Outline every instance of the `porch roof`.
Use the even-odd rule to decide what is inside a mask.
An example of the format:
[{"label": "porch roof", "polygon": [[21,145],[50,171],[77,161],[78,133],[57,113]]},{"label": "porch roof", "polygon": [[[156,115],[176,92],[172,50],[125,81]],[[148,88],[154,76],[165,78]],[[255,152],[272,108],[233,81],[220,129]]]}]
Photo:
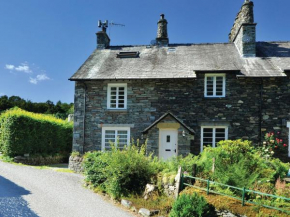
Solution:
[{"label": "porch roof", "polygon": [[183,122],[170,112],[167,112],[154,122],[141,133],[146,134],[147,134],[149,130],[161,121],[168,116],[170,116],[180,124],[192,134],[195,134],[195,131],[189,127],[185,124]]}]

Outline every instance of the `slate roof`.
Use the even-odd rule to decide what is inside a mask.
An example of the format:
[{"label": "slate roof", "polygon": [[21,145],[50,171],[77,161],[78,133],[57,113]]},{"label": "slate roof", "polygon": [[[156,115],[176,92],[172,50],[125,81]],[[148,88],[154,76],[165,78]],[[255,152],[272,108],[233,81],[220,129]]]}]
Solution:
[{"label": "slate roof", "polygon": [[[155,79],[178,78],[195,78],[198,71],[240,71],[239,76],[254,77],[282,77],[287,75],[283,72],[290,70],[290,42],[257,42],[257,57],[244,58],[240,56],[237,49],[233,43],[197,44],[170,44],[169,47],[143,46],[112,46],[107,49],[100,50],[96,49],[86,61],[69,80],[92,80],[115,79]],[[135,58],[117,58],[118,52],[139,52],[139,57]]]},{"label": "slate roof", "polygon": [[170,112],[167,112],[154,122],[148,127],[145,129],[144,129],[142,133],[144,134],[148,133],[149,130],[161,121],[168,116],[170,116],[180,124],[192,134],[195,134],[195,131],[189,127],[185,124],[183,122]]}]

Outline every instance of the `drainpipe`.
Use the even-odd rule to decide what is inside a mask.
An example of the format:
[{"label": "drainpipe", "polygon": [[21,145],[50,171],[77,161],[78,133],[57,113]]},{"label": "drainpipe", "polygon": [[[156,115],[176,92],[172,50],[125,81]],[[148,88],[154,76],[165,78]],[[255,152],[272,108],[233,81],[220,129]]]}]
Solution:
[{"label": "drainpipe", "polygon": [[262,126],[262,117],[263,101],[263,78],[261,78],[260,81],[260,104],[259,119],[259,139],[260,143],[259,145],[263,144],[262,143],[262,130],[261,132]]},{"label": "drainpipe", "polygon": [[82,152],[80,153],[84,153],[85,139],[85,126],[86,110],[86,98],[87,84],[86,86],[85,82],[83,82],[84,88],[84,105],[83,112],[84,110],[83,119],[83,145],[80,151]]}]

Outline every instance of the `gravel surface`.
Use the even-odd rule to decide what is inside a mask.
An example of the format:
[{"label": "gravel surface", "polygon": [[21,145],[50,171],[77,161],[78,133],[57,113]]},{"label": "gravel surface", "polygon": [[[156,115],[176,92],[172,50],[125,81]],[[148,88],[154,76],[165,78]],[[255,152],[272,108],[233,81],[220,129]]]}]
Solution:
[{"label": "gravel surface", "polygon": [[42,170],[27,166],[22,166],[5,163],[0,161],[0,216],[7,217],[25,216],[58,217],[91,217],[132,217],[133,215],[117,207],[110,203],[103,200],[102,197],[83,187],[82,184],[83,176],[79,174],[57,172],[55,171],[46,169]]}]

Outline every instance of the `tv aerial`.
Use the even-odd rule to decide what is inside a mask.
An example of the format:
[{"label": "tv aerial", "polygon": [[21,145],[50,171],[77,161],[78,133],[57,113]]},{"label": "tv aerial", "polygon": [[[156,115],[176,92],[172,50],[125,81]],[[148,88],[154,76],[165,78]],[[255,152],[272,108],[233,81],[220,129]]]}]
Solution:
[{"label": "tv aerial", "polygon": [[98,22],[98,27],[102,28],[102,31],[106,32],[106,30],[108,27],[108,20],[105,20],[103,23],[100,19]]},{"label": "tv aerial", "polygon": [[98,27],[103,29],[101,30],[105,32],[106,32],[106,31],[109,26],[109,34],[110,36],[111,27],[115,26],[124,27],[126,26],[123,24],[118,23],[114,23],[113,21],[109,23],[108,20],[105,20],[103,23],[100,19],[98,22]]},{"label": "tv aerial", "polygon": [[125,27],[125,25],[123,24],[118,23],[114,23],[112,20],[109,24],[109,35],[110,37],[111,27]]}]

